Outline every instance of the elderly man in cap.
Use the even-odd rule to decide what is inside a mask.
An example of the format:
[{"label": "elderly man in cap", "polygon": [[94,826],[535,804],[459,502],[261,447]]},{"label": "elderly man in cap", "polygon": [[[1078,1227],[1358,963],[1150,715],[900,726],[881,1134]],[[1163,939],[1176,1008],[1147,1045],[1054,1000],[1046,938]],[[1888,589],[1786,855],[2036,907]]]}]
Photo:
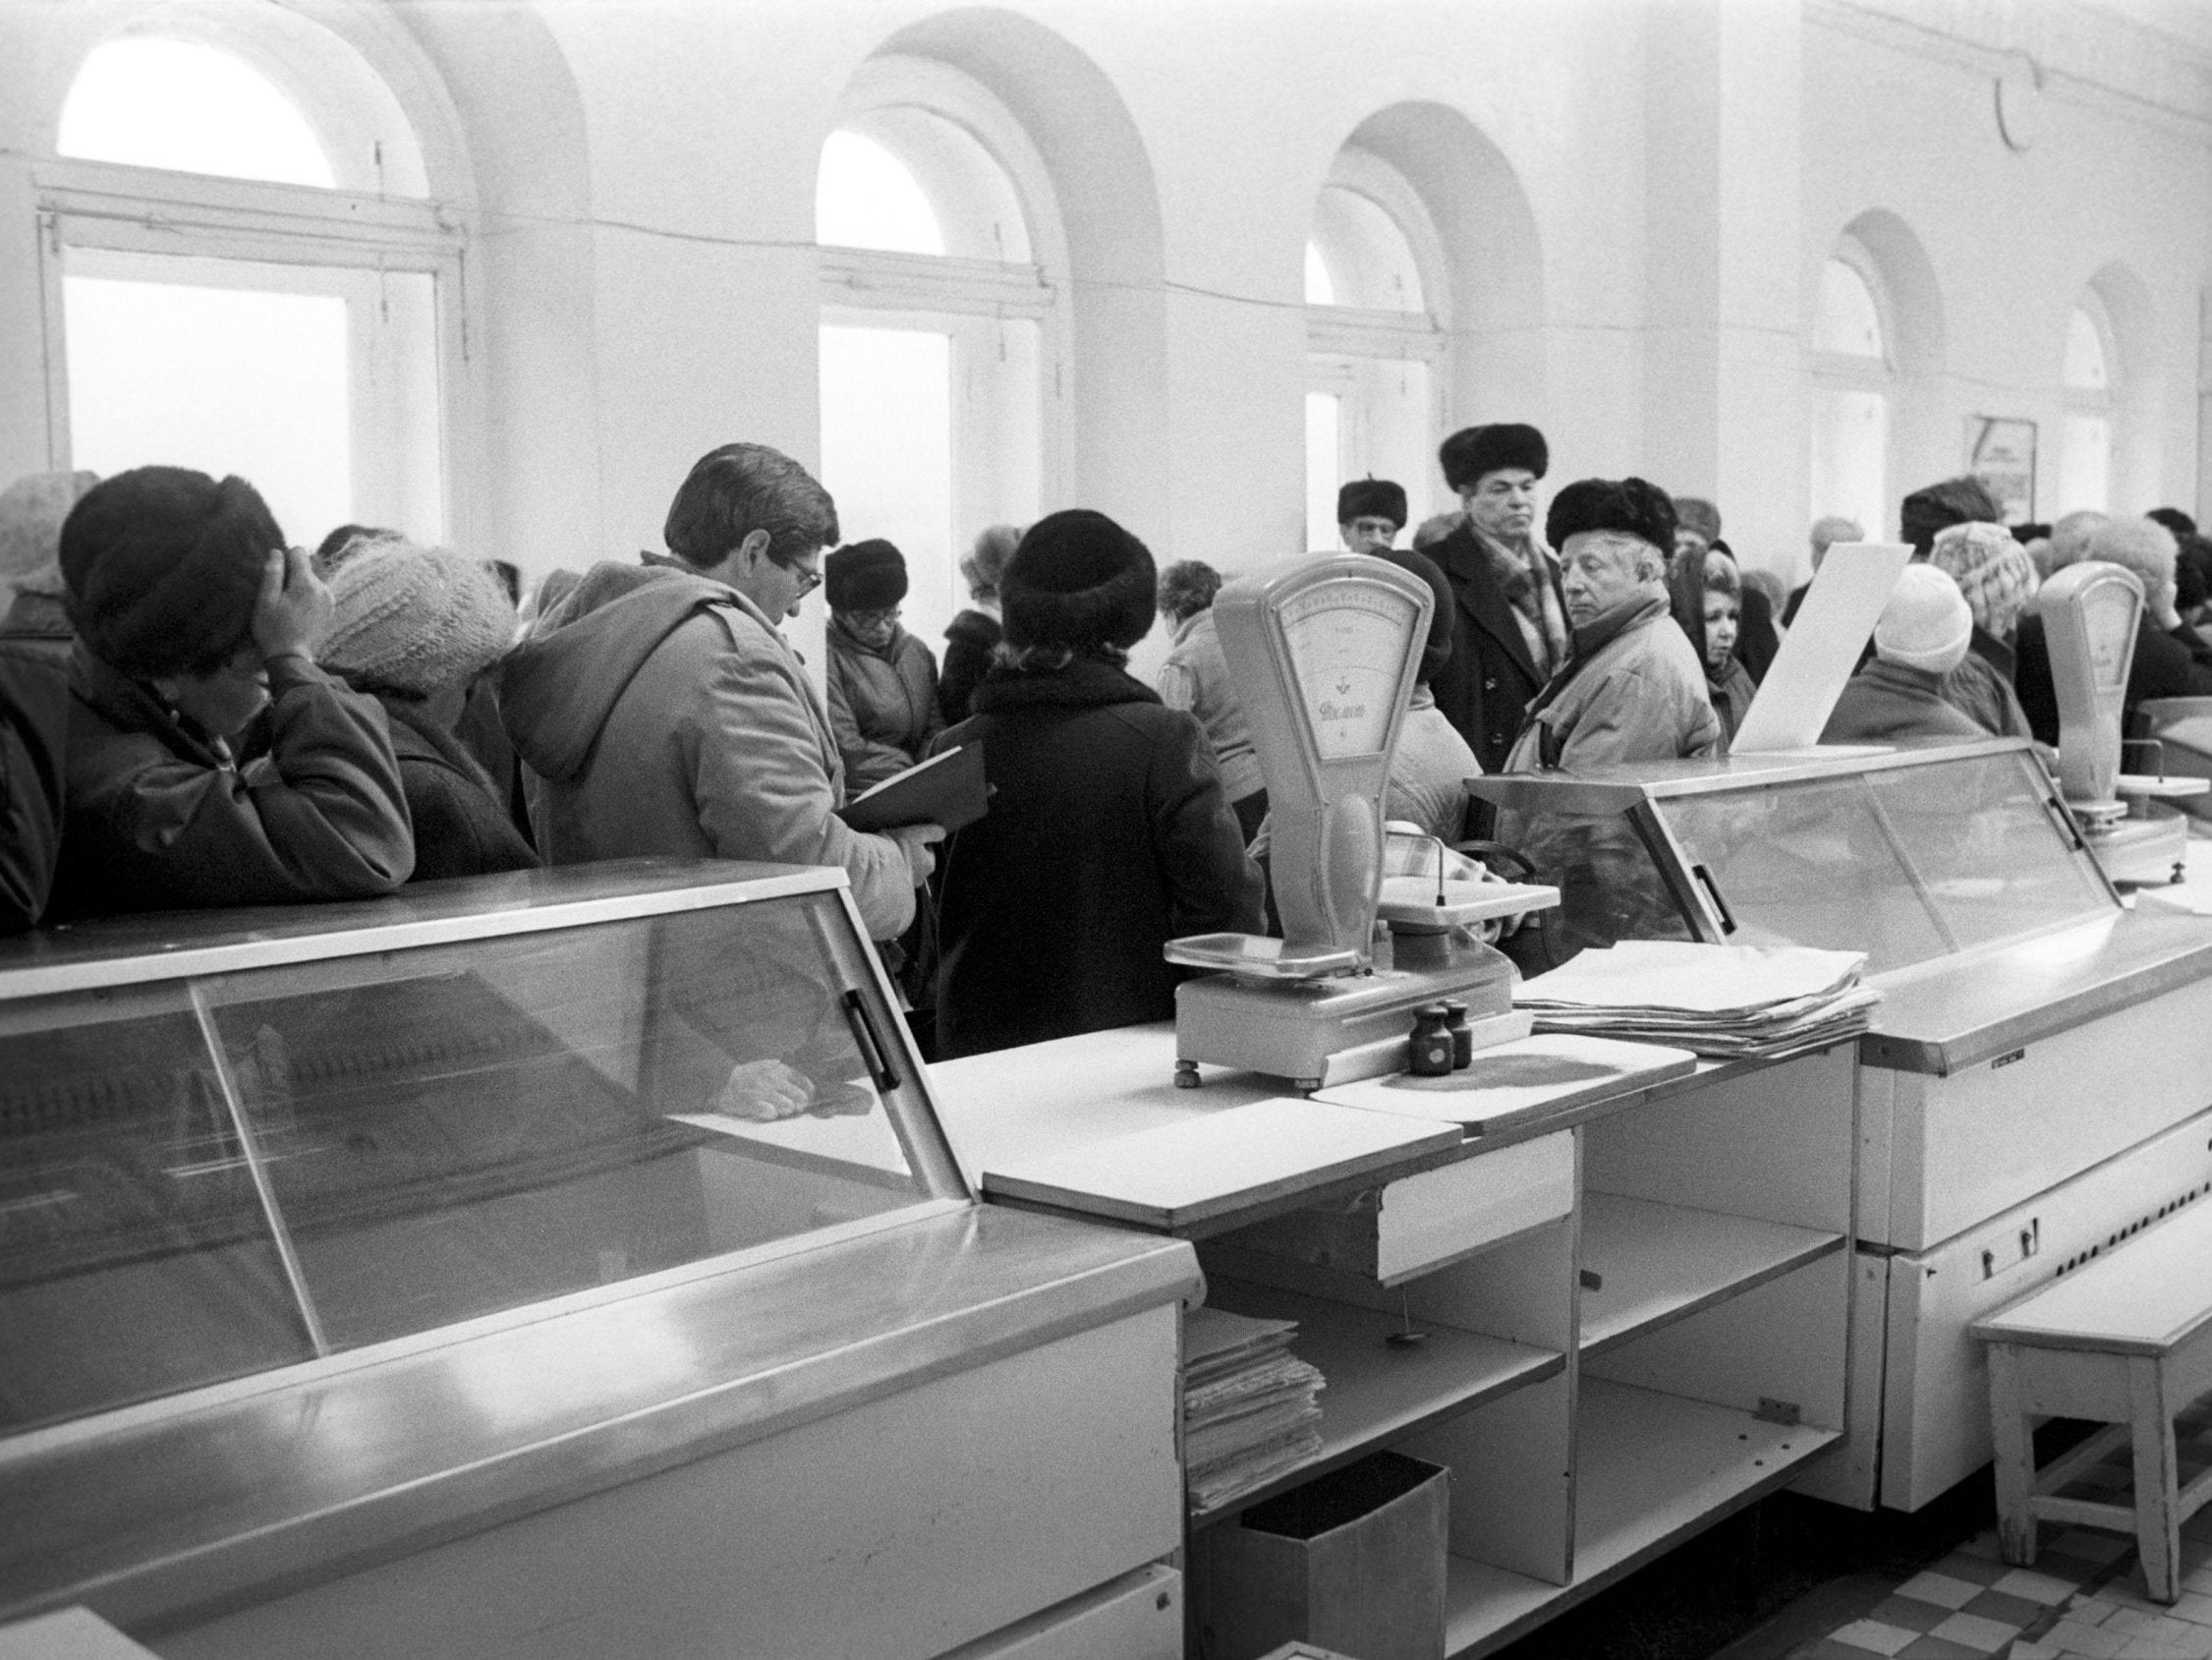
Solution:
[{"label": "elderly man in cap", "polygon": [[[1668,495],[1642,479],[1579,481],[1560,492],[1547,516],[1548,539],[1561,550],[1563,602],[1573,629],[1571,655],[1533,702],[1505,766],[1507,772],[1583,771],[1608,764],[1711,757],[1722,737],[1696,651],[1671,614],[1665,572],[1674,544],[1675,518]],[[1551,813],[1534,816],[1501,814],[1498,836],[1529,856],[1541,881],[1560,886],[1562,902],[1515,951],[1525,968],[1542,969],[1587,946],[1628,938],[1679,936],[1680,927],[1655,871],[1625,820],[1613,812],[1588,818]]]},{"label": "elderly man in cap", "polygon": [[1439,451],[1446,482],[1460,495],[1464,512],[1440,540],[1417,539],[1417,544],[1443,570],[1456,601],[1451,653],[1433,685],[1438,705],[1467,740],[1486,771],[1500,771],[1518,731],[1526,706],[1567,657],[1568,631],[1557,561],[1536,529],[1534,490],[1548,468],[1548,445],[1538,429],[1518,423],[1466,428],[1447,438]]},{"label": "elderly man in cap", "polygon": [[1354,553],[1388,554],[1407,522],[1407,496],[1403,487],[1391,481],[1369,478],[1342,484],[1337,495],[1337,521],[1342,546]]}]

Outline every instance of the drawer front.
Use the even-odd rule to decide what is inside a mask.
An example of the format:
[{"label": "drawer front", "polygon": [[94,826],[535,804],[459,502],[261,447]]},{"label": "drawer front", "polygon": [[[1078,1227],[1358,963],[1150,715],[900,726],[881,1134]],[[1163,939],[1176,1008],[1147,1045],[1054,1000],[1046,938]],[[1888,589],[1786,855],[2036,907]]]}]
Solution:
[{"label": "drawer front", "polygon": [[1574,1161],[1571,1130],[1561,1131],[1392,1181],[1383,1188],[1377,1219],[1375,1277],[1386,1286],[1394,1285],[1537,1225],[1568,1216],[1572,1208]]}]

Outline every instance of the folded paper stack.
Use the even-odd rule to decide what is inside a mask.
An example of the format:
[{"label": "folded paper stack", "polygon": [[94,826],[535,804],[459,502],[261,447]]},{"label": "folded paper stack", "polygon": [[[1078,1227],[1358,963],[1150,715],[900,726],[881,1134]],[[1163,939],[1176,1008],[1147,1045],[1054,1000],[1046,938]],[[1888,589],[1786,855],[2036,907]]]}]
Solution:
[{"label": "folded paper stack", "polygon": [[1564,966],[1522,983],[1514,1006],[1533,1014],[1537,1031],[1578,1033],[1666,1044],[1714,1058],[1775,1058],[1828,1045],[1865,1030],[1883,994],[1860,983],[1866,953],[1793,946],[1749,946],[1672,942],[1622,942],[1610,947],[1585,950]]},{"label": "folded paper stack", "polygon": [[1251,1318],[1200,1307],[1185,1315],[1184,1452],[1189,1503],[1194,1511],[1211,1511],[1256,1490],[1319,1453],[1321,1408],[1314,1399],[1325,1383],[1320,1371],[1287,1351],[1296,1322]]}]

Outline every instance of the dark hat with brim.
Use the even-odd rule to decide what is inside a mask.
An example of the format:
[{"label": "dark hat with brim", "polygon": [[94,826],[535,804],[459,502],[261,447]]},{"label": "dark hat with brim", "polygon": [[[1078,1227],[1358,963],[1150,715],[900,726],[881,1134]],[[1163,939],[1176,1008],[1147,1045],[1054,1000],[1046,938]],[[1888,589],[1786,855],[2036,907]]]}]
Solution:
[{"label": "dark hat with brim", "polygon": [[864,611],[885,609],[900,602],[910,590],[904,558],[894,544],[880,538],[859,542],[832,551],[823,562],[825,601],[833,611]]},{"label": "dark hat with brim", "polygon": [[1027,530],[1000,579],[1000,595],[1005,640],[1015,648],[1057,647],[1077,651],[1132,647],[1150,631],[1154,620],[1157,569],[1146,545],[1106,514],[1076,508],[1049,515]]},{"label": "dark hat with brim", "polygon": [[1555,549],[1562,548],[1568,537],[1591,532],[1613,532],[1635,537],[1651,544],[1665,558],[1673,555],[1676,520],[1672,500],[1658,487],[1637,477],[1619,480],[1588,479],[1569,484],[1555,496],[1546,519],[1546,539]]},{"label": "dark hat with brim", "polygon": [[1450,435],[1440,448],[1439,455],[1446,485],[1456,492],[1471,489],[1488,474],[1508,469],[1527,471],[1541,480],[1548,470],[1548,445],[1542,432],[1531,425],[1503,423],[1464,429]]},{"label": "dark hat with brim", "polygon": [[1401,530],[1408,520],[1407,496],[1403,487],[1391,481],[1370,478],[1346,483],[1340,487],[1337,499],[1336,522],[1344,526],[1360,518],[1384,518]]},{"label": "dark hat with brim", "polygon": [[1931,485],[1904,496],[1900,504],[1900,536],[1923,558],[1930,552],[1936,533],[1953,525],[1973,522],[2002,523],[2003,511],[1983,483],[1972,476],[1962,476]]},{"label": "dark hat with brim", "polygon": [[141,679],[211,672],[247,641],[270,550],[285,546],[282,534],[258,492],[236,476],[218,482],[202,472],[150,465],[121,473],[93,487],[79,500],[62,526],[58,557],[70,596],[70,614],[88,651],[118,671]]}]

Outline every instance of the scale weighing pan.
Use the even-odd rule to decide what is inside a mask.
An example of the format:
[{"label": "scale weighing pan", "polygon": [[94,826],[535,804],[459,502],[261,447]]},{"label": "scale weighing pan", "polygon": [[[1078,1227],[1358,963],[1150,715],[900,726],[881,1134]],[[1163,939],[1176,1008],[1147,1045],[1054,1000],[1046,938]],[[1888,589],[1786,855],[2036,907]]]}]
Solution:
[{"label": "scale weighing pan", "polygon": [[1403,876],[1383,880],[1377,915],[1385,922],[1404,925],[1444,927],[1484,921],[1559,906],[1560,894],[1556,887],[1486,882],[1452,881],[1443,885],[1444,901],[1439,904],[1439,886],[1431,877]]}]

